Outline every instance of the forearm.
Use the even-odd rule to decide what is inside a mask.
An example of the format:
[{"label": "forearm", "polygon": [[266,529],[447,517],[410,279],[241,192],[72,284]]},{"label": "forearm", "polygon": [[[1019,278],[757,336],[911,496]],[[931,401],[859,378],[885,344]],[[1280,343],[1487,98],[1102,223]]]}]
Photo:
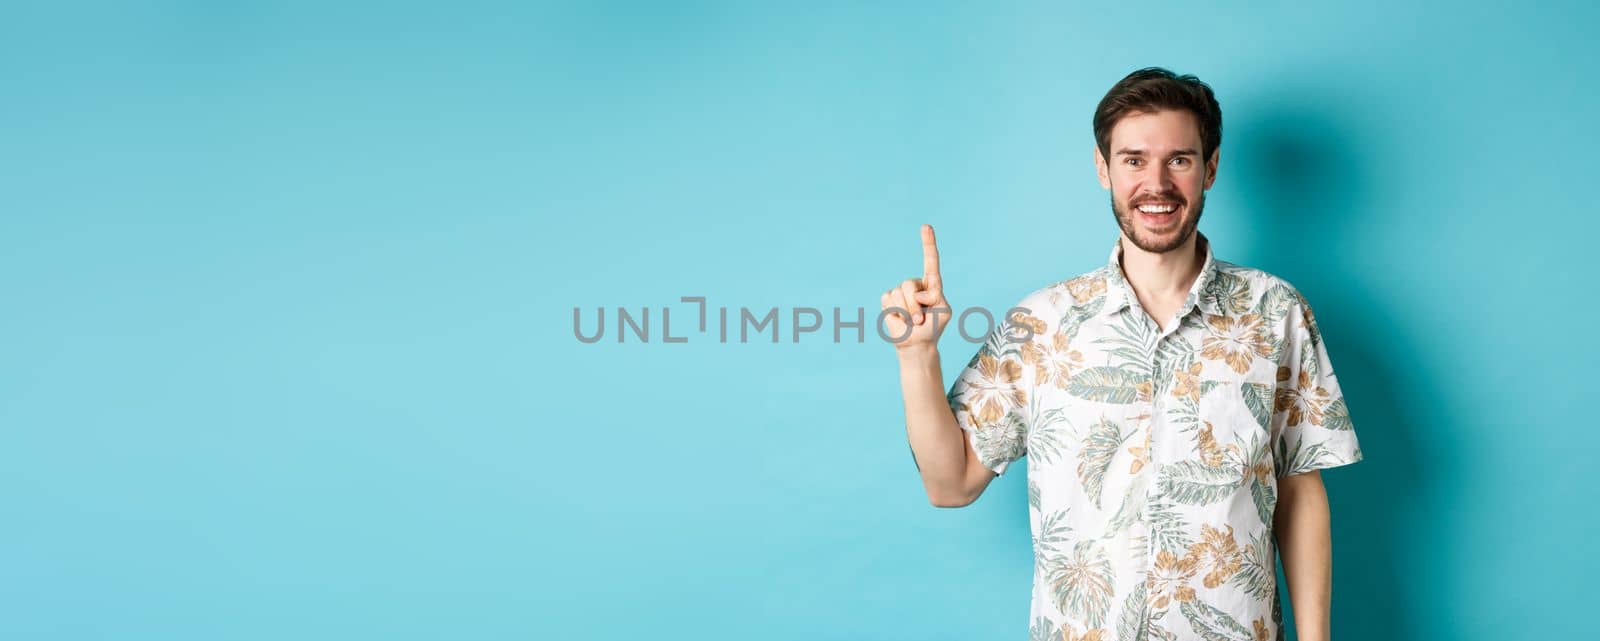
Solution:
[{"label": "forearm", "polygon": [[1280,495],[1274,518],[1276,535],[1288,588],[1296,630],[1301,641],[1327,641],[1330,633],[1331,583],[1332,575],[1330,513],[1324,486],[1315,471],[1303,478],[1289,478],[1280,483]]},{"label": "forearm", "polygon": [[963,482],[966,460],[964,437],[948,404],[937,350],[930,347],[900,350],[899,355],[901,388],[904,404],[907,434],[914,458],[929,496],[939,503],[942,499],[955,500],[965,491]]}]

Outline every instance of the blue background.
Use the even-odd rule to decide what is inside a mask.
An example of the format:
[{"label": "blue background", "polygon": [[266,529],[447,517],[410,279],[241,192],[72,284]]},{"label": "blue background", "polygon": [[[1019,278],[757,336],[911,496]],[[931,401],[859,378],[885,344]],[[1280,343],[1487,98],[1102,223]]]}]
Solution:
[{"label": "blue background", "polygon": [[[1589,5],[1345,3],[1313,10],[1225,4],[568,3],[564,4],[234,3],[230,2],[10,3],[0,25],[0,580],[0,637],[11,639],[1023,639],[1031,571],[1023,474],[1009,472],[968,509],[930,507],[907,449],[893,352],[880,341],[831,343],[832,321],[798,341],[737,343],[693,332],[691,295],[716,308],[877,308],[879,291],[920,272],[917,225],[937,227],[951,302],[1000,310],[1037,287],[1100,265],[1117,235],[1092,166],[1091,109],[1110,85],[1134,67],[1164,65],[1215,87],[1225,114],[1221,169],[1202,225],[1220,257],[1284,275],[1314,303],[1367,460],[1327,472],[1335,532],[1334,633],[1345,639],[1573,638],[1587,633],[1597,564],[1592,393],[1594,293],[1597,12]],[[649,308],[652,341],[616,343],[615,307]],[[584,345],[573,335],[573,308],[608,307],[606,340]],[[949,335],[943,343],[947,382],[977,347]],[[688,344],[661,343],[662,307]]]}]

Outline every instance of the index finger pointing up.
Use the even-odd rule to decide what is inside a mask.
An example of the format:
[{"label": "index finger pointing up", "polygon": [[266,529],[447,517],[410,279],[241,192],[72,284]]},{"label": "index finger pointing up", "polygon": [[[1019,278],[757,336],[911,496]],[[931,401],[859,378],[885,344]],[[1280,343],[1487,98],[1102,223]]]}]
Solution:
[{"label": "index finger pointing up", "polygon": [[929,289],[936,290],[942,289],[942,285],[939,267],[939,256],[933,229],[930,224],[922,224],[921,235],[924,260],[924,283]]}]

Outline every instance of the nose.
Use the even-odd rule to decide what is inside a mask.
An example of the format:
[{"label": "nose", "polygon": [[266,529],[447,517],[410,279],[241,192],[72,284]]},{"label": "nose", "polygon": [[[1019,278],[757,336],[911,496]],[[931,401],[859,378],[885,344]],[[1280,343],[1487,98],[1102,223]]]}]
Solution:
[{"label": "nose", "polygon": [[1161,163],[1155,173],[1156,187],[1163,193],[1170,193],[1175,188],[1171,168],[1164,163]]},{"label": "nose", "polygon": [[1175,197],[1178,192],[1171,170],[1165,167],[1161,167],[1146,175],[1148,182],[1140,187],[1138,191],[1148,198],[1156,198],[1164,200]]}]

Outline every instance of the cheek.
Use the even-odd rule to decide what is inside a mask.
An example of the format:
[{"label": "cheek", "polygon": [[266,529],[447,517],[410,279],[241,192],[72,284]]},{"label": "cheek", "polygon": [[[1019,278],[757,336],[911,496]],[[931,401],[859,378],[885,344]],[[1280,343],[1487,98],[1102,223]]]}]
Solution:
[{"label": "cheek", "polygon": [[1125,175],[1120,174],[1114,170],[1108,173],[1111,192],[1120,200],[1137,191],[1137,184],[1135,180]]},{"label": "cheek", "polygon": [[1196,177],[1193,181],[1185,185],[1186,198],[1192,202],[1203,197],[1206,187],[1204,174]]}]

